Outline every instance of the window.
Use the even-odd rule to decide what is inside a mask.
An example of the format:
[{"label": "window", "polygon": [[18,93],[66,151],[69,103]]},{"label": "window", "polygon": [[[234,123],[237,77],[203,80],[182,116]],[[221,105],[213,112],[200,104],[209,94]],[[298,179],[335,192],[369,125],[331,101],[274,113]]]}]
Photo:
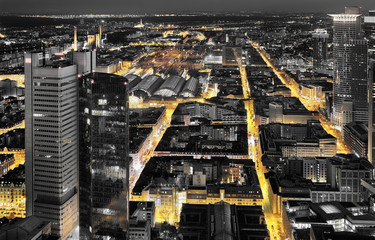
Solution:
[{"label": "window", "polygon": [[98,105],[107,105],[107,99],[98,99]]}]

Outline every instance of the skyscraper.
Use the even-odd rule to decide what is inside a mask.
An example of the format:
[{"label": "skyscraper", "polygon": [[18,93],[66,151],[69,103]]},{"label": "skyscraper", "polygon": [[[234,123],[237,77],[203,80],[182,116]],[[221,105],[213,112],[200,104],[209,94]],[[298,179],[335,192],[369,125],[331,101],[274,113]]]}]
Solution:
[{"label": "skyscraper", "polygon": [[369,94],[368,92],[369,102],[369,109],[368,132],[368,157],[369,161],[375,165],[375,132],[374,134],[375,128],[375,10],[369,11],[369,16],[365,16],[364,21],[364,29],[366,38],[368,41],[369,65],[368,86]]},{"label": "skyscraper", "polygon": [[69,61],[63,61],[53,62],[42,52],[25,54],[25,69],[26,137],[26,181],[27,201],[26,206],[27,216],[35,215],[41,219],[51,222],[52,235],[66,239],[78,225],[78,73],[84,69],[89,72],[93,69],[84,68],[86,64],[90,66],[91,52],[73,52],[77,59],[87,59],[76,64]]},{"label": "skyscraper", "polygon": [[375,164],[375,112],[375,60],[371,59],[369,62],[369,95],[368,93],[369,99],[369,112],[368,131],[368,160],[373,163],[374,166]]},{"label": "skyscraper", "polygon": [[128,200],[129,172],[128,149],[128,82],[126,78],[117,75],[102,73],[92,73],[94,74],[85,75],[80,78],[80,97],[79,95],[80,111],[79,123],[80,131],[79,149],[80,155],[80,239],[91,239],[91,237],[110,237],[116,239],[125,239],[128,222]]},{"label": "skyscraper", "polygon": [[316,68],[320,68],[324,66],[324,61],[327,60],[327,56],[328,42],[329,35],[325,29],[316,29],[314,33],[312,33],[313,43],[313,59],[314,67]]},{"label": "skyscraper", "polygon": [[[361,9],[357,7],[345,7],[345,14],[332,14],[329,16],[333,17],[333,50],[334,64],[333,68],[334,72],[334,85],[333,108],[333,119],[336,125],[341,127],[346,124],[353,121],[367,122],[368,117],[367,88],[367,41],[360,39],[360,17]],[[346,111],[352,106],[352,112],[351,116]]]}]

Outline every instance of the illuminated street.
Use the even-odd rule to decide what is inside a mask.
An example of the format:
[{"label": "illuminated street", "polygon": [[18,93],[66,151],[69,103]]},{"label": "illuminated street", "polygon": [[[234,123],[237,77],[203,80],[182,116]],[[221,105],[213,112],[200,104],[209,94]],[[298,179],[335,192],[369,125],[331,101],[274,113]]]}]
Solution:
[{"label": "illuminated street", "polygon": [[88,4],[78,1],[48,1],[4,0],[0,12],[0,240],[44,239],[167,240],[330,240],[356,239],[375,240],[375,8],[367,1],[319,0],[307,3],[295,0],[275,1],[192,1],[176,2],[171,0],[126,2],[92,1]]},{"label": "illuminated street", "polygon": [[[261,162],[261,154],[259,149],[258,134],[258,127],[255,122],[255,114],[252,100],[248,100],[250,97],[250,90],[246,72],[246,68],[242,63],[242,56],[239,56],[235,53],[241,76],[244,103],[247,111],[248,139],[248,146],[249,158],[254,160],[259,181],[263,196],[263,208],[269,233],[271,239],[283,239],[284,234],[282,230],[280,215],[273,213],[272,204],[272,191],[269,184],[264,175],[267,171],[263,166]],[[153,136],[151,147],[146,153],[142,160],[140,160],[141,164],[138,163],[136,167],[130,167],[131,176],[129,193],[131,193],[133,188],[149,159],[153,156],[153,152],[161,139],[165,131],[169,126],[173,112],[180,103],[191,101],[203,102],[207,99],[216,96],[219,88],[215,86],[210,87],[206,86],[201,97],[191,98],[177,98],[173,100],[150,100],[142,102],[130,102],[130,108],[166,107],[167,113],[163,125],[164,127],[159,134]],[[161,52],[154,52],[149,60],[146,54],[136,60],[137,62],[124,67],[119,73],[122,75],[133,73],[140,75],[147,73],[144,69],[150,69],[150,65],[160,67],[166,63],[170,63],[170,58],[174,59],[181,56],[175,49],[167,49]],[[161,209],[157,209],[156,214],[156,219],[163,219]],[[179,214],[172,218],[168,218],[169,222],[175,222],[178,218]],[[159,56],[165,56],[164,61],[163,59],[153,60]],[[178,66],[182,64],[180,62]],[[132,195],[130,195],[132,200]]]},{"label": "illuminated street", "polygon": [[[152,136],[152,139],[148,149],[147,150],[145,155],[140,160],[140,162],[134,163],[133,161],[133,166],[129,167],[130,176],[129,183],[129,188],[130,198],[132,201],[132,197],[131,193],[143,170],[145,166],[150,159],[153,155],[153,153],[163,136],[166,130],[169,126],[170,125],[171,117],[177,105],[171,104],[166,107],[166,108],[166,113],[165,118],[161,121],[163,121],[162,128],[156,133],[157,134]],[[137,107],[143,108],[145,105],[140,104],[142,105],[137,105]],[[158,107],[156,103],[155,102],[155,107]]]},{"label": "illuminated street", "polygon": [[[264,212],[268,230],[270,234],[270,239],[274,240],[279,239],[284,239],[284,234],[282,231],[281,216],[277,215],[273,213],[272,204],[273,195],[268,181],[264,175],[267,171],[263,166],[261,160],[261,156],[259,143],[258,138],[259,134],[258,131],[258,127],[255,121],[255,114],[254,109],[253,100],[244,100],[245,108],[247,112],[248,143],[248,147],[249,157],[254,161],[259,182],[262,191],[263,199],[263,212]],[[249,84],[247,79],[246,68],[243,67],[240,59],[237,55],[237,61],[239,65],[241,76],[244,98],[247,99],[250,97],[250,92]]]},{"label": "illuminated street", "polygon": [[[268,67],[270,67],[282,82],[284,84],[291,90],[293,96],[297,97],[304,105],[309,111],[319,111],[319,108],[324,106],[324,101],[313,101],[307,100],[301,96],[298,83],[294,79],[290,77],[284,72],[276,68],[273,64],[271,60],[266,56],[270,56],[264,50],[259,47],[259,43],[250,41],[251,45],[255,48],[262,58],[266,63]],[[328,121],[320,112],[320,121],[325,131],[333,136],[337,139],[337,152],[347,154],[351,152],[344,142],[341,134],[330,121]]]},{"label": "illuminated street", "polygon": [[3,134],[9,131],[16,129],[24,129],[25,127],[25,121],[20,122],[22,123],[17,124],[14,126],[10,128],[0,129],[0,134]]}]

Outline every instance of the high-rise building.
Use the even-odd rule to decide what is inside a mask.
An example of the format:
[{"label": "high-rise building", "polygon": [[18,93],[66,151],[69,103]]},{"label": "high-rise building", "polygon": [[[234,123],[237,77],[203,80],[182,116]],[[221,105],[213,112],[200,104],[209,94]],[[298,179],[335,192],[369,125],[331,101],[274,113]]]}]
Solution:
[{"label": "high-rise building", "polygon": [[[354,121],[363,122],[367,122],[368,116],[367,89],[367,41],[360,38],[360,17],[361,9],[357,7],[345,7],[345,14],[332,14],[329,16],[333,17],[333,37],[334,77],[333,115],[333,119],[336,125],[341,127],[347,123]],[[352,115],[349,119],[346,112],[344,117],[342,113],[348,107],[344,105],[349,105],[352,104]]]},{"label": "high-rise building", "polygon": [[79,144],[80,166],[80,239],[103,238],[125,239],[128,222],[129,170],[128,151],[128,117],[129,113],[128,104],[128,82],[126,78],[116,75],[104,73],[94,73],[81,77],[79,82],[80,88],[79,105],[79,119],[80,137]]},{"label": "high-rise building", "polygon": [[375,10],[371,10],[373,11],[369,11],[369,16],[364,16],[364,30],[367,41],[368,39],[369,66],[368,71],[369,69],[368,78],[368,86],[369,108],[368,131],[368,157],[369,161],[375,164],[375,133],[374,135],[375,127]]},{"label": "high-rise building", "polygon": [[364,28],[365,36],[368,41],[369,58],[375,59],[375,10],[371,10],[373,11],[369,11],[369,16],[365,16],[364,19]]},{"label": "high-rise building", "polygon": [[51,222],[52,235],[65,240],[78,227],[78,74],[89,72],[94,69],[86,69],[85,65],[92,66],[89,60],[95,52],[73,52],[73,59],[86,59],[87,61],[78,62],[66,61],[53,62],[43,52],[25,53],[25,122],[26,138],[25,142],[26,150],[26,188],[27,194],[26,211],[27,216],[33,215],[43,220]]},{"label": "high-rise building", "polygon": [[369,94],[368,92],[369,100],[369,110],[368,129],[368,160],[373,163],[374,166],[375,162],[375,60],[371,59],[370,58],[369,65],[369,88],[368,86]]},{"label": "high-rise building", "polygon": [[322,68],[324,65],[324,63],[327,59],[327,53],[328,45],[329,35],[325,29],[316,29],[314,33],[312,33],[313,45],[313,59],[314,67],[317,68]]}]

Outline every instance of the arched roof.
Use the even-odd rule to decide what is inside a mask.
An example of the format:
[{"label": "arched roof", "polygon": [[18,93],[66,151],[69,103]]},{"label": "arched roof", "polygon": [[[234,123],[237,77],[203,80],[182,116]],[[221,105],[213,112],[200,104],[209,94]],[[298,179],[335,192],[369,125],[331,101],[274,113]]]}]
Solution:
[{"label": "arched roof", "polygon": [[128,83],[129,89],[130,90],[140,83],[142,80],[142,78],[134,74],[129,74],[124,77],[127,79],[128,79]]},{"label": "arched roof", "polygon": [[159,89],[159,87],[163,84],[164,80],[159,76],[155,75],[151,75],[146,77],[135,86],[131,91],[132,93],[133,91],[134,95],[142,95],[146,94],[149,98],[150,97],[154,94],[155,91]]},{"label": "arched roof", "polygon": [[184,78],[177,76],[169,76],[161,86],[158,91],[155,92],[155,95],[163,96],[168,97],[178,95],[181,90],[185,84],[186,80]]},{"label": "arched roof", "polygon": [[183,97],[195,97],[196,92],[198,87],[198,84],[199,82],[197,78],[191,77],[186,83],[184,87],[180,93],[179,95]]}]

